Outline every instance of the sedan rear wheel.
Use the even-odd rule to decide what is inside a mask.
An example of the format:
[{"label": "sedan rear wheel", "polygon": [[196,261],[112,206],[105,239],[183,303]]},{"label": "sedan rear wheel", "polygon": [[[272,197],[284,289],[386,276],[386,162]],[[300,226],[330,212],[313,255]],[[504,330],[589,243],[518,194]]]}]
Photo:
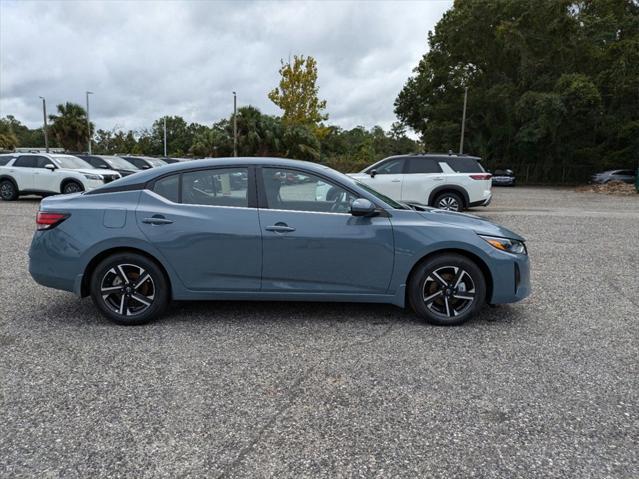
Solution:
[{"label": "sedan rear wheel", "polygon": [[143,256],[136,254],[123,253],[114,255],[102,261],[94,271],[91,280],[91,294],[93,302],[107,318],[116,323],[126,325],[136,325],[148,323],[157,317],[165,308],[168,301],[168,293],[167,282],[161,269],[152,261]]},{"label": "sedan rear wheel", "polygon": [[442,325],[458,325],[470,319],[481,307],[485,301],[486,285],[484,277],[481,271],[474,262],[464,256],[453,254],[444,254],[432,258],[420,265],[412,276],[409,285],[409,298],[411,306],[417,314],[431,324]]}]

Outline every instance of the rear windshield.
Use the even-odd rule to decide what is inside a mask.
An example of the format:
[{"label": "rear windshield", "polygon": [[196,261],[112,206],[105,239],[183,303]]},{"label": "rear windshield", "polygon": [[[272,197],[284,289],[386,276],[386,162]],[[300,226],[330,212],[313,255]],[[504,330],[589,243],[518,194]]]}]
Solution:
[{"label": "rear windshield", "polygon": [[448,165],[457,173],[480,173],[485,172],[484,168],[481,165],[477,160],[473,158],[455,157],[448,157],[444,159]]}]

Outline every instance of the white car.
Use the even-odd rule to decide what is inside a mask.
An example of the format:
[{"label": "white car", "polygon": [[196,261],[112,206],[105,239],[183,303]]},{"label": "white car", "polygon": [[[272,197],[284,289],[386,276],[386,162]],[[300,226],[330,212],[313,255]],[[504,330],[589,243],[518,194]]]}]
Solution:
[{"label": "white car", "polygon": [[348,175],[360,182],[395,200],[407,203],[417,203],[451,211],[457,211],[476,206],[487,206],[491,200],[491,174],[485,172],[477,157],[462,155],[428,154],[415,154],[389,157],[374,164],[359,173]]},{"label": "white car", "polygon": [[34,153],[19,153],[15,154],[0,155],[0,199],[7,201],[16,200],[20,195],[29,194],[49,195],[61,193],[65,194],[83,191],[87,191],[120,178],[120,174],[111,170],[95,169],[85,161],[75,156],[60,154]]}]

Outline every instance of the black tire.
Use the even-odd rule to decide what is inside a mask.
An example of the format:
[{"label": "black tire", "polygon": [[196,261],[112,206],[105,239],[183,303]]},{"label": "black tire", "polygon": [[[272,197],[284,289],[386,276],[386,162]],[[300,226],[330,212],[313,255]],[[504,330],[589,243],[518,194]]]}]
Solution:
[{"label": "black tire", "polygon": [[17,200],[19,196],[19,192],[16,186],[12,181],[8,180],[2,180],[0,183],[0,198],[5,201],[12,201]]},{"label": "black tire", "polygon": [[[93,302],[103,315],[112,322],[122,325],[139,325],[148,323],[160,316],[166,308],[169,298],[169,289],[168,282],[161,268],[153,260],[136,253],[119,253],[108,257],[99,263],[92,273],[90,280],[90,291]],[[126,283],[122,278],[122,271],[126,277]],[[149,274],[149,279],[144,280],[145,274]],[[137,280],[143,280],[140,284],[136,285]],[[149,303],[141,302],[137,297]]]},{"label": "black tire", "polygon": [[68,194],[85,191],[83,185],[76,181],[68,181],[63,184],[61,193],[64,194]]},{"label": "black tire", "polygon": [[464,205],[463,201],[461,197],[458,193],[452,192],[445,192],[438,195],[435,199],[433,206],[436,208],[451,211],[461,211],[464,209]]},{"label": "black tire", "polygon": [[[417,315],[433,325],[445,325],[452,326],[462,324],[474,316],[481,308],[485,302],[486,290],[486,281],[479,267],[470,259],[462,255],[445,253],[431,258],[418,265],[410,278],[408,286],[408,297],[410,305]],[[447,286],[437,279],[437,275],[446,282]],[[454,275],[461,274],[461,278]]]}]

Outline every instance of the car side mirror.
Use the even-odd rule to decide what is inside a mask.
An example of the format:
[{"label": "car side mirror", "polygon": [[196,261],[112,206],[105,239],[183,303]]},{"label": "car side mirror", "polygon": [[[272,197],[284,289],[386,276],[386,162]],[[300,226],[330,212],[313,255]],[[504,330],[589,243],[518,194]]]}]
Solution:
[{"label": "car side mirror", "polygon": [[56,169],[55,165],[54,165],[50,163],[44,166],[44,168],[50,170],[50,171],[54,171]]},{"label": "car side mirror", "polygon": [[364,217],[365,216],[371,216],[376,213],[376,208],[374,204],[370,200],[363,198],[359,198],[354,200],[352,204],[350,209],[351,215],[356,216]]},{"label": "car side mirror", "polygon": [[99,165],[99,168],[104,169],[108,169],[108,166],[106,165]]},{"label": "car side mirror", "polygon": [[377,175],[377,170],[374,169],[369,172],[369,173],[372,179],[373,178]]}]

